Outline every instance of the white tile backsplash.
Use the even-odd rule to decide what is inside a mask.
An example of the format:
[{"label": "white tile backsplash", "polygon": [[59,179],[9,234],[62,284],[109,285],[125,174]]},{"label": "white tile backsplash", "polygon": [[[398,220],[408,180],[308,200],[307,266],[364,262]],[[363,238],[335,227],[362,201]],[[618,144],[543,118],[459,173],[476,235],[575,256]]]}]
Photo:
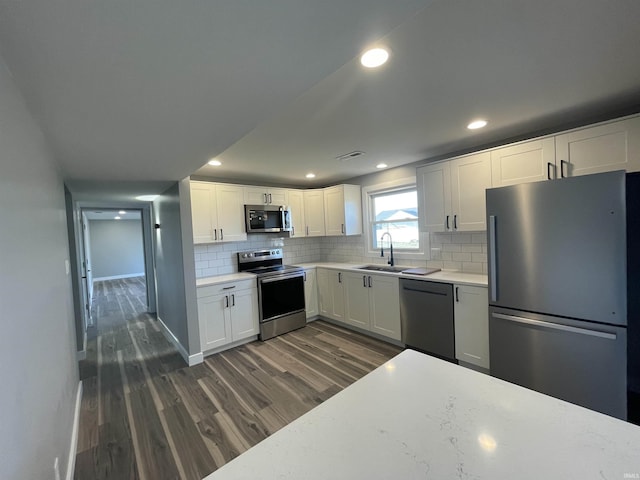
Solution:
[{"label": "white tile backsplash", "polygon": [[[284,251],[284,264],[296,264],[313,262],[360,263],[384,264],[387,258],[365,256],[365,236],[333,237],[290,238],[281,237],[276,234],[250,234],[246,242],[233,242],[218,244],[195,245],[196,278],[237,272],[237,261],[236,252],[281,246]],[[423,266],[474,273],[487,273],[486,234],[482,232],[472,233],[454,233],[430,233],[430,248],[432,259],[423,261],[398,259],[397,264],[419,267]]]}]

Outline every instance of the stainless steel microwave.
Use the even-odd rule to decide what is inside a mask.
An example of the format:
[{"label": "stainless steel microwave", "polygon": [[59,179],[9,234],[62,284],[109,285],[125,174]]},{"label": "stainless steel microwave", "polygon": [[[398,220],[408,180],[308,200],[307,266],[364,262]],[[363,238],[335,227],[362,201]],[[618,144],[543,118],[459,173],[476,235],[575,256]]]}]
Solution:
[{"label": "stainless steel microwave", "polygon": [[263,205],[245,205],[245,210],[246,232],[251,233],[291,232],[291,221],[290,212],[287,206]]}]

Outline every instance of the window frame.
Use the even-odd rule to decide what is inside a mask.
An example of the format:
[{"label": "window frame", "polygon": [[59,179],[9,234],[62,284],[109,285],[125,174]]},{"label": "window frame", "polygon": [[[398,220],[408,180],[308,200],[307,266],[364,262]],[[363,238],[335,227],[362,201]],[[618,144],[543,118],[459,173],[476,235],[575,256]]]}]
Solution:
[{"label": "window frame", "polygon": [[[365,240],[364,255],[367,257],[380,257],[380,248],[373,248],[372,228],[374,223],[378,223],[373,218],[374,209],[373,206],[373,197],[383,194],[410,189],[417,189],[416,177],[408,177],[373,185],[365,186],[362,189],[363,221],[363,225]],[[425,232],[419,231],[419,248],[410,250],[398,248],[394,246],[394,258],[401,259],[428,260],[429,244],[429,235]],[[418,209],[418,219],[420,215],[420,211]]]}]

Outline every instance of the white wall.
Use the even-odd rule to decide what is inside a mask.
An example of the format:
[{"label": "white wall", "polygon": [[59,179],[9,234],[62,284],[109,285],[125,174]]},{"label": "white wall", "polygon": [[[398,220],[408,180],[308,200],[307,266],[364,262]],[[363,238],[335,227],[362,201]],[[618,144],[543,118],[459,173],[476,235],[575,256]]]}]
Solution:
[{"label": "white wall", "polygon": [[66,274],[65,262],[69,257],[63,183],[41,132],[28,111],[9,71],[0,58],[0,323],[2,330],[0,337],[0,453],[0,478],[8,480],[37,479],[54,479],[54,458],[59,457],[62,479],[66,474],[79,376],[75,356],[76,348],[70,275]]},{"label": "white wall", "polygon": [[145,266],[141,220],[137,220],[89,220],[90,244],[93,280],[130,277],[144,274]]}]

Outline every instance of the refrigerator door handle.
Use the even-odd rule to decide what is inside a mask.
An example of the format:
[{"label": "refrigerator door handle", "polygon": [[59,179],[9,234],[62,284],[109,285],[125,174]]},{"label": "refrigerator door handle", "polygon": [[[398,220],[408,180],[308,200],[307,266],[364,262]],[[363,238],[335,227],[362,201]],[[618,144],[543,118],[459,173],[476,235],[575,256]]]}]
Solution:
[{"label": "refrigerator door handle", "polygon": [[496,243],[496,215],[489,215],[489,242],[491,261],[490,276],[489,280],[490,284],[491,299],[492,303],[497,301],[497,260],[496,256],[497,252]]},{"label": "refrigerator door handle", "polygon": [[543,327],[544,328],[559,330],[577,334],[587,335],[610,340],[616,340],[617,336],[616,334],[594,330],[587,329],[558,324],[511,315],[509,315],[498,313],[492,313],[492,317],[509,321],[525,324]]}]

